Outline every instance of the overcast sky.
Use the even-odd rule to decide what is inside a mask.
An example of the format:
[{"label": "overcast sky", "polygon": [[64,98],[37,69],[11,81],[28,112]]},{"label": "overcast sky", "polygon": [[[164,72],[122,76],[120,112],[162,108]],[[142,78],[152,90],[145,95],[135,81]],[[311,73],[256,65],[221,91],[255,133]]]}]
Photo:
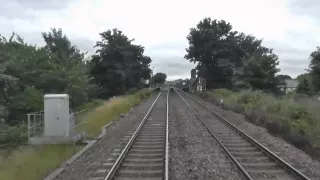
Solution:
[{"label": "overcast sky", "polygon": [[130,38],[136,38],[136,43],[145,46],[147,55],[152,58],[155,71],[167,73],[168,79],[185,78],[190,76],[190,71],[195,65],[184,59],[185,49],[188,45],[186,38],[190,28],[195,26],[204,17],[223,19],[231,23],[235,30],[244,32],[264,39],[264,45],[274,49],[275,53],[279,55],[281,72],[294,77],[303,72],[308,66],[310,53],[315,50],[317,45],[320,45],[320,0],[314,0],[198,0],[164,0],[160,1],[144,0],[14,0],[8,1],[0,0],[0,31],[2,35],[8,36],[14,31],[21,35],[28,43],[42,45],[41,32],[48,32],[51,27],[62,28],[64,32],[81,50],[93,52],[93,46],[99,38],[99,33],[108,29],[117,28],[121,30]]}]

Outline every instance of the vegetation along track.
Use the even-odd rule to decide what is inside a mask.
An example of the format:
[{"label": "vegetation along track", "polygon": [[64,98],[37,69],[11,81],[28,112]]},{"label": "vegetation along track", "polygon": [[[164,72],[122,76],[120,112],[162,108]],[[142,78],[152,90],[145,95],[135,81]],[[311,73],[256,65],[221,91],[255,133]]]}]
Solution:
[{"label": "vegetation along track", "polygon": [[134,179],[159,180],[168,179],[168,103],[169,91],[161,91],[145,116],[116,161],[115,162],[105,178],[105,180],[109,180],[113,179],[117,180]]},{"label": "vegetation along track", "polygon": [[[193,112],[194,112],[198,119],[206,128],[209,132],[214,138],[227,155],[236,165],[243,174],[247,180],[275,180],[279,179],[284,180],[309,180],[309,178],[304,175],[259,143],[233,125],[190,95],[182,91],[182,96],[177,90],[176,92]],[[205,110],[210,112],[213,116],[209,120],[205,118],[200,118],[195,109],[199,110],[199,106],[201,110],[205,109]],[[188,101],[183,97],[187,97]],[[190,104],[192,104],[192,108]]]}]

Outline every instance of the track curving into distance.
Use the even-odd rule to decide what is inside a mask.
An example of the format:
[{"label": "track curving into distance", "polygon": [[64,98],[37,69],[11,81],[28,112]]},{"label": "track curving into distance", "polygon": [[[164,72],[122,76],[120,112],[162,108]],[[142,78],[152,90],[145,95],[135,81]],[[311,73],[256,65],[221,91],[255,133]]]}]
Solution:
[{"label": "track curving into distance", "polygon": [[167,180],[168,178],[168,114],[168,105],[169,91],[161,91],[130,139],[115,162],[105,178],[105,180],[109,180],[113,179],[118,180],[140,179],[151,180]]},{"label": "track curving into distance", "polygon": [[[262,145],[246,134],[240,130],[196,99],[190,95],[182,91],[183,96],[177,91],[175,91],[187,105],[194,113],[198,119],[205,127],[214,138],[227,155],[235,164],[238,168],[248,180],[311,180]],[[203,109],[210,112],[213,115],[209,122],[214,126],[208,126],[209,120],[201,119],[195,110],[196,107]],[[185,100],[184,96],[188,98],[189,103]],[[192,108],[190,104],[194,104]]]}]

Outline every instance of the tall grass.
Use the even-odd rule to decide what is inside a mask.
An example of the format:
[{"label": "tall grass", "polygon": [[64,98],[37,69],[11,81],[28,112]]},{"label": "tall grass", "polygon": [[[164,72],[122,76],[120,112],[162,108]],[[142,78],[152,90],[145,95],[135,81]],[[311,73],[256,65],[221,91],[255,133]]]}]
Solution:
[{"label": "tall grass", "polygon": [[128,112],[130,109],[138,104],[143,100],[149,97],[151,93],[151,91],[147,89],[143,89],[134,94],[130,95],[122,96],[118,97],[114,97],[105,102],[101,105],[89,112],[85,118],[85,122],[82,127],[79,127],[80,131],[82,131],[86,132],[86,133],[89,138],[93,138],[97,136],[101,133],[101,127],[111,121],[116,119],[120,114]]},{"label": "tall grass", "polygon": [[97,107],[102,105],[104,102],[103,100],[99,99],[95,99],[87,103],[81,105],[77,107],[76,106],[76,111],[81,111],[83,110],[90,111]]},{"label": "tall grass", "polygon": [[279,136],[301,149],[314,156],[315,150],[320,149],[320,101],[301,95],[294,94],[280,99],[278,99],[271,95],[258,91],[250,91],[234,92],[224,89],[218,89],[213,92],[207,92],[201,95],[206,98],[208,98],[218,104],[220,99],[224,99],[224,104],[223,108],[232,110],[238,113],[244,114],[247,120],[254,124],[264,127],[271,133],[277,136]]}]

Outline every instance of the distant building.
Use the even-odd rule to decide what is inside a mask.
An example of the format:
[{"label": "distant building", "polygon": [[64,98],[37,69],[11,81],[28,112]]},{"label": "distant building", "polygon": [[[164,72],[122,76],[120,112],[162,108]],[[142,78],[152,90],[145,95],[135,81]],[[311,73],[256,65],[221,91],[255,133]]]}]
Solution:
[{"label": "distant building", "polygon": [[296,90],[297,87],[299,83],[298,80],[291,79],[289,80],[285,80],[285,85],[280,86],[280,89],[286,93],[292,92],[292,91]]},{"label": "distant building", "polygon": [[205,79],[198,76],[196,78],[196,71],[197,70],[193,69],[191,71],[191,79],[189,81],[189,92],[201,92],[206,90],[206,83]]}]

